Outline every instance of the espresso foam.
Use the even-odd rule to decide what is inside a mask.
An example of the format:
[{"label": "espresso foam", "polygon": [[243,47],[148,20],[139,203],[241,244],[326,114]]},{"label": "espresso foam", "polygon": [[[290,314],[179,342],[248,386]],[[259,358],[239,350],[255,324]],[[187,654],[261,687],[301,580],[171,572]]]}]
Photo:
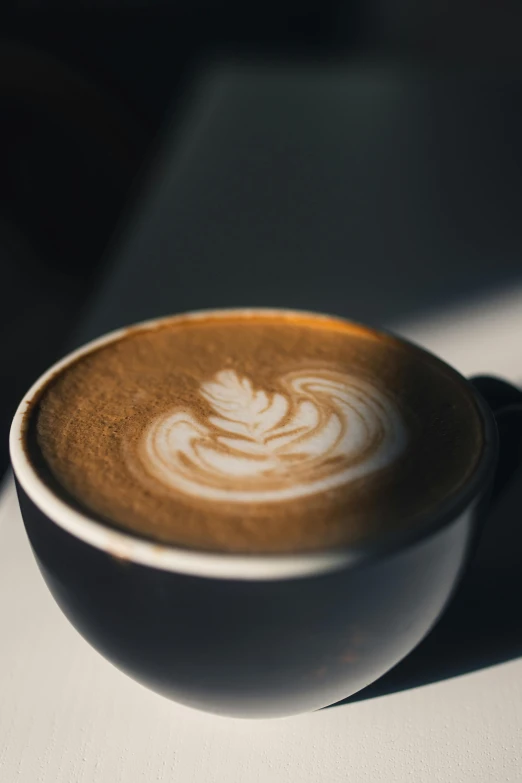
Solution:
[{"label": "espresso foam", "polygon": [[175,319],[154,328],[135,330],[79,359],[48,384],[31,416],[38,448],[52,479],[70,499],[102,520],[163,542],[204,549],[247,552],[298,551],[355,543],[391,528],[406,526],[455,492],[473,471],[482,447],[482,426],[473,401],[460,377],[423,352],[385,336],[333,319],[291,314],[233,314]]},{"label": "espresso foam", "polygon": [[256,389],[249,378],[238,376],[234,370],[222,370],[213,381],[202,384],[200,394],[209,404],[215,415],[197,419],[189,409],[179,409],[158,418],[147,428],[140,452],[142,467],[166,486],[178,491],[210,500],[239,503],[274,503],[294,500],[341,486],[390,465],[406,447],[407,436],[398,407],[373,386],[359,378],[336,372],[316,369],[289,374],[279,379],[281,391],[271,395]]}]

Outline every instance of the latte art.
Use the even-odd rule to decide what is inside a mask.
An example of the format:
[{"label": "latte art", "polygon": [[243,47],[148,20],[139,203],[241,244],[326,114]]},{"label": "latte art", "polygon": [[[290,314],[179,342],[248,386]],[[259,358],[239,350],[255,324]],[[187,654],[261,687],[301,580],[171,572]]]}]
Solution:
[{"label": "latte art", "polygon": [[403,452],[407,442],[406,431],[400,413],[393,400],[367,382],[336,371],[315,370],[287,373],[280,378],[280,391],[270,393],[256,387],[248,377],[240,377],[234,370],[222,370],[211,380],[201,384],[200,393],[213,412],[205,418],[198,416],[197,410],[179,409],[161,415],[148,428],[141,444],[140,457],[144,469],[167,488],[203,499],[236,503],[272,502],[292,500],[338,487],[387,467]]},{"label": "latte art", "polygon": [[240,311],[177,317],[129,331],[75,359],[50,380],[28,416],[27,437],[46,482],[98,521],[164,544],[207,551],[237,553],[297,553],[356,545],[394,530],[407,528],[459,490],[473,470],[482,448],[481,419],[463,380],[433,357],[390,336],[330,317],[274,311]]}]

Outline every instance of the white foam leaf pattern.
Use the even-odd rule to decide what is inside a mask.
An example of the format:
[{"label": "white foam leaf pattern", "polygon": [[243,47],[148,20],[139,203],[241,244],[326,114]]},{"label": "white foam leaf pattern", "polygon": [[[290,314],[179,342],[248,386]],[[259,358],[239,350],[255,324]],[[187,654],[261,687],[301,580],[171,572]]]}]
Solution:
[{"label": "white foam leaf pattern", "polygon": [[337,487],[386,467],[402,453],[407,439],[405,426],[397,406],[383,391],[355,376],[328,370],[313,370],[287,374],[279,380],[280,391],[270,393],[256,388],[250,379],[240,376],[233,370],[224,370],[201,386],[200,393],[215,413],[203,421],[197,418],[195,410],[175,410],[158,417],[146,432],[141,450],[141,459],[146,470],[167,488],[205,499],[240,503],[290,500]]},{"label": "white foam leaf pattern", "polygon": [[[288,408],[288,401],[278,393],[274,395],[271,402],[264,391],[255,391],[251,382],[245,378],[240,380],[234,371],[221,371],[216,377],[216,381],[202,385],[202,395],[223,418],[213,417],[213,422],[218,426],[231,432],[236,431],[257,438],[261,438],[275,426],[286,415]],[[233,423],[231,428],[229,422]]]}]

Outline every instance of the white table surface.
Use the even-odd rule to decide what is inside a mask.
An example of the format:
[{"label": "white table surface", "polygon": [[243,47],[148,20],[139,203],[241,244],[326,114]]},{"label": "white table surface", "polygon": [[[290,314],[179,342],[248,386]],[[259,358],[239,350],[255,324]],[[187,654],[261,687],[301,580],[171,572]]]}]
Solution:
[{"label": "white table surface", "polygon": [[[33,559],[23,528],[12,482],[8,478],[0,496],[0,783],[127,783],[161,781],[191,783],[276,783],[353,781],[357,783],[445,783],[522,781],[522,659],[410,690],[287,719],[267,721],[246,721],[217,718],[171,703],[137,685],[106,662],[70,627],[48,592]],[[519,381],[522,377],[522,353],[517,335],[522,334],[522,290],[512,290],[399,329],[405,334],[431,348],[466,373],[492,371]]]}]

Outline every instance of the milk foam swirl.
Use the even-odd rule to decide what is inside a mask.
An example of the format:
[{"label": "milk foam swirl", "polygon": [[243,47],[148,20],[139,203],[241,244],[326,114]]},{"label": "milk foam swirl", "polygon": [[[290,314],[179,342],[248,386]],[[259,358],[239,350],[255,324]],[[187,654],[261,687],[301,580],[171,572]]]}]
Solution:
[{"label": "milk foam swirl", "polygon": [[280,391],[271,394],[256,388],[248,378],[238,376],[234,370],[223,370],[211,381],[201,384],[200,393],[215,413],[203,421],[194,410],[178,409],[162,415],[153,421],[145,433],[140,452],[141,462],[147,472],[167,488],[208,500],[242,503],[287,501],[332,489],[375,472],[391,464],[403,452],[407,439],[405,426],[394,402],[366,381],[333,370],[289,373],[280,379]]}]

